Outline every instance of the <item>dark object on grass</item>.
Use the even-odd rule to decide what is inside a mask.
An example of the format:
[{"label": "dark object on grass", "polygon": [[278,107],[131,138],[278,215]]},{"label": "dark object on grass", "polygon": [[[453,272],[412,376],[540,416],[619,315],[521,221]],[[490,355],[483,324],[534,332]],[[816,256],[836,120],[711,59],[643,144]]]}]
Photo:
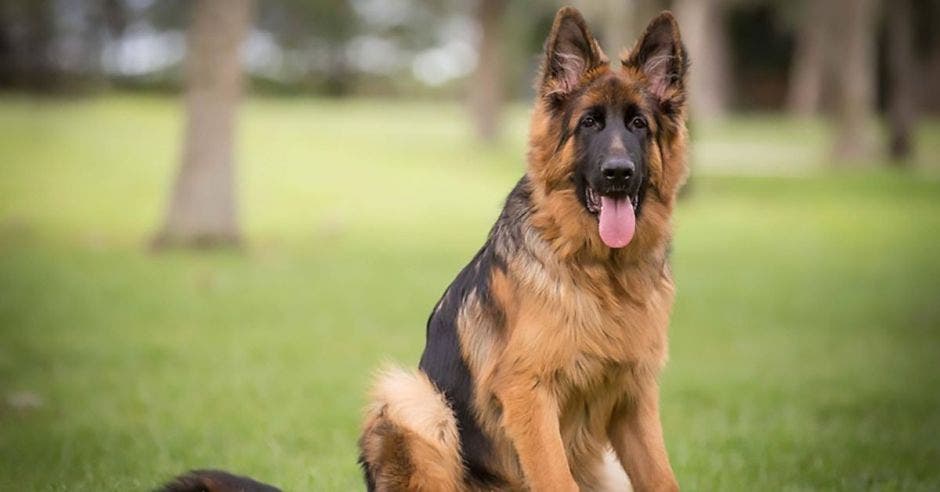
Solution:
[{"label": "dark object on grass", "polygon": [[220,470],[193,470],[172,480],[156,490],[156,492],[282,492],[279,488],[258,482],[248,477],[234,475]]}]

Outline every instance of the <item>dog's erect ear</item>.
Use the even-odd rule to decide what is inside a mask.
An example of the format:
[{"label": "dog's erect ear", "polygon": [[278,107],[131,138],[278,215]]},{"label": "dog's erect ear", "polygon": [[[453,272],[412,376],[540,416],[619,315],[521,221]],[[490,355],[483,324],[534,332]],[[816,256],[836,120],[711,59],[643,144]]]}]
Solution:
[{"label": "dog's erect ear", "polygon": [[545,55],[540,82],[538,89],[541,95],[557,102],[565,98],[579,86],[585,73],[598,66],[608,63],[608,59],[589,30],[581,14],[575,8],[565,7],[558,11],[545,45]]},{"label": "dog's erect ear", "polygon": [[670,12],[665,11],[651,21],[642,36],[621,61],[626,68],[635,68],[646,76],[651,91],[662,103],[673,100],[680,103],[684,102],[686,78],[689,62],[687,54],[681,40],[678,23]]}]

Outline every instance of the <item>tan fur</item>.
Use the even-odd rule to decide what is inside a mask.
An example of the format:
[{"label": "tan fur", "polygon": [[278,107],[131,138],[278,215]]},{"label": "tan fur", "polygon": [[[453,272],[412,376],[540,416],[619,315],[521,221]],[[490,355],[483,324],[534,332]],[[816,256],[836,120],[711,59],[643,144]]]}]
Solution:
[{"label": "tan fur", "polygon": [[[558,149],[562,131],[547,98],[536,105],[531,122],[527,174],[531,182],[532,226],[518,251],[498,250],[507,264],[489,271],[489,300],[501,315],[495,319],[476,291],[467,296],[460,308],[456,323],[462,354],[472,376],[475,418],[492,443],[488,466],[507,481],[507,490],[559,491],[600,490],[626,486],[622,476],[611,479],[610,466],[613,453],[637,490],[678,490],[666,453],[659,417],[658,375],[667,360],[667,328],[675,290],[666,258],[676,195],[685,178],[686,133],[683,101],[677,102],[675,118],[648,123],[656,138],[648,149],[649,185],[632,243],[624,249],[609,249],[597,234],[597,222],[579,201],[571,177],[576,156],[572,138]],[[363,438],[367,461],[390,468],[377,473],[385,481],[379,490],[431,490],[416,487],[417,474],[423,487],[440,478],[435,490],[467,490],[459,475],[460,457],[453,417],[439,392],[422,375],[397,376],[379,383]],[[578,99],[585,108],[598,103],[652,105],[643,88],[650,86],[641,66],[610,67],[594,42],[596,67],[573,63],[561,71],[559,80],[544,80],[543,94],[554,97],[576,85],[591,88]],[[672,87],[655,86],[654,97],[672,97]],[[555,42],[558,19],[547,46]],[[407,391],[393,392],[405,379]],[[645,62],[658,69],[663,59]],[[576,26],[587,32],[579,15]],[[558,18],[572,13],[563,9]]]},{"label": "tan fur", "polygon": [[371,398],[372,403],[366,413],[363,435],[360,445],[368,463],[379,464],[372,472],[376,478],[377,489],[381,491],[461,491],[462,467],[459,454],[459,442],[456,423],[452,411],[424,374],[396,369],[389,369],[378,374]]}]

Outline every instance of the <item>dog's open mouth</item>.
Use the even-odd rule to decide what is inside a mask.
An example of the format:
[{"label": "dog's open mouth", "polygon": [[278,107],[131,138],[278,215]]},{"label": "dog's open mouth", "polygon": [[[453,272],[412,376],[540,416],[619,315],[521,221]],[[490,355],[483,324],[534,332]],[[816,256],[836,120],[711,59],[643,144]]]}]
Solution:
[{"label": "dog's open mouth", "polygon": [[589,186],[586,186],[586,202],[588,211],[598,216],[598,228],[601,239],[609,248],[621,248],[627,246],[633,238],[635,232],[636,222],[635,208],[638,197],[629,195],[608,196],[599,194]]}]

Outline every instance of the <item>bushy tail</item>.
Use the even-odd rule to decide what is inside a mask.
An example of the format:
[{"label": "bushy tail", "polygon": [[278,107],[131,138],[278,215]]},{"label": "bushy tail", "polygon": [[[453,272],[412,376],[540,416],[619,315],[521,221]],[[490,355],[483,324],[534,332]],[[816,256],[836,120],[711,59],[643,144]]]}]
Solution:
[{"label": "bushy tail", "polygon": [[220,470],[193,470],[172,480],[156,490],[156,492],[282,492],[278,488],[258,482],[250,478],[231,474]]},{"label": "bushy tail", "polygon": [[379,373],[372,391],[372,402],[367,408],[360,445],[360,460],[369,490],[384,492],[411,491],[463,491],[463,469],[460,455],[458,431],[455,417],[445,398],[433,385],[425,374],[395,368]]}]

